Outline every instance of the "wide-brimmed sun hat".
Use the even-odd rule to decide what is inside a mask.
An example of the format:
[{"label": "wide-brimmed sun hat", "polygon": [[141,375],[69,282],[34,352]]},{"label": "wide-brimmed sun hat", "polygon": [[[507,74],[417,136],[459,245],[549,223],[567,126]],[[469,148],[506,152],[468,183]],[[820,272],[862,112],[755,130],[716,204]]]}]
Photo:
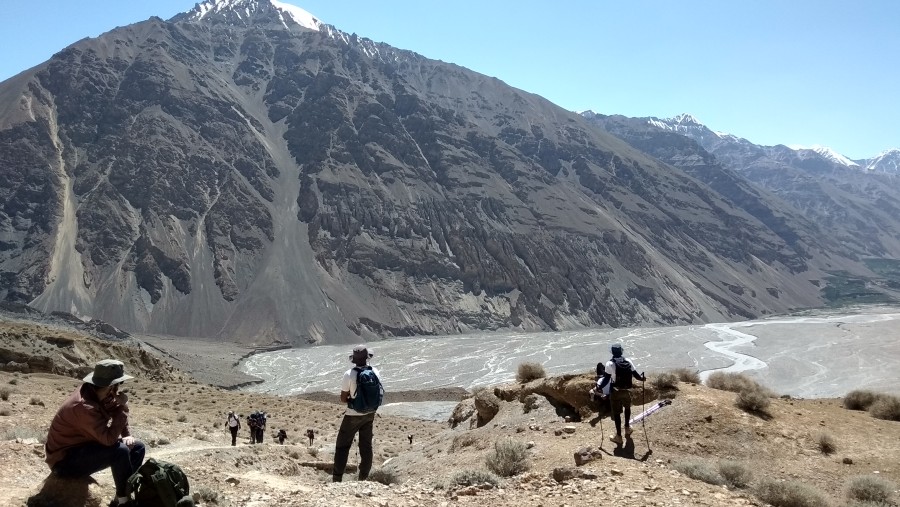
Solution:
[{"label": "wide-brimmed sun hat", "polygon": [[105,387],[123,382],[134,377],[125,374],[123,362],[111,359],[106,359],[96,363],[93,372],[84,377],[83,381],[98,387]]},{"label": "wide-brimmed sun hat", "polygon": [[349,357],[350,361],[356,362],[366,360],[373,357],[375,355],[367,349],[366,345],[358,345],[353,348],[352,353]]}]

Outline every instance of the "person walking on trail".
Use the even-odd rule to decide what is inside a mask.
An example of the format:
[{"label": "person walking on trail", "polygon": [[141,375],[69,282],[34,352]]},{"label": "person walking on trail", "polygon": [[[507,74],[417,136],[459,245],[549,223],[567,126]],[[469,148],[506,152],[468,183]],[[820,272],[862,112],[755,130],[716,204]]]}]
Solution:
[{"label": "person walking on trail", "polygon": [[119,360],[106,359],[96,363],[93,372],[84,377],[83,382],[62,404],[51,422],[45,446],[46,460],[53,473],[61,477],[85,477],[110,467],[116,491],[110,506],[130,504],[130,493],[127,488],[128,478],[143,464],[145,445],[133,437],[130,432],[128,398],[118,390],[126,380],[135,378],[124,373],[124,364]]},{"label": "person walking on trail", "polygon": [[258,412],[253,412],[247,415],[247,423],[250,435],[250,444],[255,444],[257,441],[257,422]]},{"label": "person walking on trail", "polygon": [[612,358],[606,363],[603,377],[598,384],[598,389],[601,393],[609,386],[609,398],[616,431],[615,436],[610,436],[610,440],[619,445],[623,444],[622,419],[621,413],[624,408],[625,427],[624,432],[625,438],[630,438],[632,431],[630,424],[632,400],[630,390],[632,386],[632,378],[643,382],[647,379],[644,374],[639,374],[632,363],[624,357],[624,348],[618,343],[611,346]]},{"label": "person walking on trail", "polygon": [[359,434],[358,443],[359,455],[358,480],[362,481],[367,479],[373,463],[373,449],[372,445],[375,415],[384,393],[380,380],[381,376],[377,369],[367,364],[374,354],[369,351],[365,345],[357,345],[349,357],[355,366],[345,372],[342,378],[340,400],[348,405],[341,423],[336,440],[332,481],[341,483],[355,434]]},{"label": "person walking on trail", "polygon": [[312,446],[314,441],[315,436],[314,429],[310,428],[306,430],[306,435],[309,440],[309,446]]},{"label": "person walking on trail", "polygon": [[239,418],[233,411],[228,411],[227,422],[227,427],[231,433],[232,438],[231,443],[232,446],[236,446],[237,435],[241,425]]},{"label": "person walking on trail", "polygon": [[262,443],[265,432],[266,426],[266,413],[262,411],[258,411],[258,414],[256,420],[256,443]]}]

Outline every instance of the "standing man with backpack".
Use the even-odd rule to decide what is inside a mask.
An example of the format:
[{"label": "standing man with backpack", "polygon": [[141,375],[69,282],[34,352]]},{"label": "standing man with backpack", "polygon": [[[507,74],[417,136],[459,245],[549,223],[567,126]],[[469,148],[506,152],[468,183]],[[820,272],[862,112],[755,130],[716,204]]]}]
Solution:
[{"label": "standing man with backpack", "polygon": [[377,409],[382,402],[384,391],[378,370],[368,364],[368,360],[374,356],[365,345],[357,345],[349,357],[355,366],[345,373],[342,380],[340,397],[341,401],[348,404],[336,439],[333,472],[333,481],[341,483],[354,437],[359,432],[359,450],[360,460],[358,472],[358,480],[362,481],[366,480],[372,467],[373,457],[372,445],[374,421]]},{"label": "standing man with backpack", "polygon": [[232,438],[231,445],[236,447],[236,441],[238,432],[241,426],[239,418],[233,411],[229,411],[227,419],[227,426],[231,434]]},{"label": "standing man with backpack", "polygon": [[611,346],[612,357],[606,364],[603,378],[599,381],[598,390],[602,392],[607,384],[611,385],[609,397],[617,435],[609,437],[611,441],[619,445],[623,444],[622,433],[622,424],[621,413],[624,407],[625,425],[625,438],[630,438],[632,431],[630,425],[632,400],[630,390],[632,386],[632,379],[646,381],[645,375],[637,372],[633,364],[624,357],[624,350],[621,344],[617,343]]}]

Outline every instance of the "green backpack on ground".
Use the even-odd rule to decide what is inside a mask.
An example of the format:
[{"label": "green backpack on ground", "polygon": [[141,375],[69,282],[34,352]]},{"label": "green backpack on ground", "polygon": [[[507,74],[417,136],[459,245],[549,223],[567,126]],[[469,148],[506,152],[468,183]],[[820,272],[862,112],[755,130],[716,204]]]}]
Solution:
[{"label": "green backpack on ground", "polygon": [[189,483],[187,477],[179,466],[175,464],[151,458],[144,462],[141,466],[128,480],[129,489],[134,495],[135,501],[139,507],[194,507],[194,502],[189,493]]}]

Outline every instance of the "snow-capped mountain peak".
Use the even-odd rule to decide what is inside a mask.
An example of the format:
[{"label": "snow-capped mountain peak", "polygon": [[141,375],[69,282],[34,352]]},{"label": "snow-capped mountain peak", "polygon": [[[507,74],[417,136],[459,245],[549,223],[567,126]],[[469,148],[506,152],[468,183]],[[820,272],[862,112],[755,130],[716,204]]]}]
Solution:
[{"label": "snow-capped mountain peak", "polygon": [[682,113],[672,118],[667,119],[666,121],[677,124],[682,125],[702,126],[702,123],[690,114],[686,113]]},{"label": "snow-capped mountain peak", "polygon": [[794,150],[810,150],[815,152],[821,156],[836,163],[849,167],[859,167],[858,163],[839,153],[828,147],[819,145],[808,146],[792,145],[787,146]]},{"label": "snow-capped mountain peak", "polygon": [[895,174],[900,174],[900,149],[893,148],[884,151],[872,158],[862,161],[865,165],[865,170],[873,172],[879,172]]},{"label": "snow-capped mountain peak", "polygon": [[298,7],[276,0],[206,0],[197,4],[192,10],[175,17],[175,19],[186,19],[192,21],[199,21],[216,14],[229,18],[234,17],[239,20],[246,21],[252,19],[255,14],[270,12],[274,13],[282,24],[287,28],[288,22],[317,31],[325,24],[310,13]]}]

